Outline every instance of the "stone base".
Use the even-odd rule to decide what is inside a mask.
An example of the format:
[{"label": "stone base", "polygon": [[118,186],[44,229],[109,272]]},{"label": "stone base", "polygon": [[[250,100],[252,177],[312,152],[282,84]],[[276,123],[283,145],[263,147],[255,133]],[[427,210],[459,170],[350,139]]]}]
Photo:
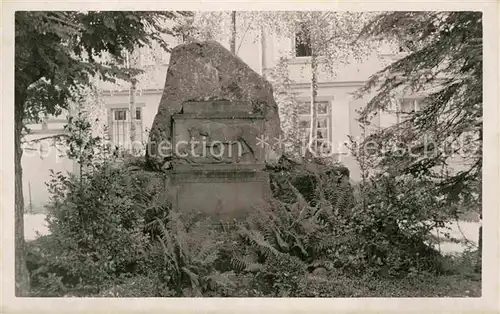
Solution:
[{"label": "stone base", "polygon": [[175,170],[168,175],[166,187],[174,210],[178,210],[183,213],[194,212],[203,212],[215,222],[231,222],[242,219],[250,213],[254,211],[256,207],[264,206],[271,196],[271,192],[269,184],[269,174],[263,171],[247,169],[240,169],[236,170],[234,169],[188,170]]}]

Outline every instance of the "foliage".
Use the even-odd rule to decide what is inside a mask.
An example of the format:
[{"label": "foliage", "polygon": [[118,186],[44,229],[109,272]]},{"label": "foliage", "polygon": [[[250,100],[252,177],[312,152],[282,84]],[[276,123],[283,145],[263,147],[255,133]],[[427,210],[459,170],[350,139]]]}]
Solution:
[{"label": "foliage", "polygon": [[[481,206],[482,134],[482,36],[481,13],[475,12],[392,12],[378,14],[365,26],[360,36],[391,41],[400,47],[401,58],[372,76],[363,88],[357,92],[361,96],[374,91],[374,95],[360,114],[359,121],[364,131],[369,125],[369,120],[381,110],[388,112],[396,107],[396,113],[402,120],[397,124],[370,134],[363,132],[365,137],[359,141],[351,140],[351,151],[362,169],[362,181],[359,187],[360,206],[365,210],[376,210],[387,221],[402,232],[422,241],[429,241],[431,228],[444,227],[446,222],[457,219],[463,209],[473,210]],[[422,97],[421,109],[403,114],[399,113],[399,100],[404,97]],[[419,269],[420,265],[413,265],[410,269]],[[416,246],[413,254],[421,251]],[[461,167],[453,169],[458,163]]]},{"label": "foliage", "polygon": [[300,294],[301,297],[389,297],[397,298],[413,297],[481,297],[481,283],[480,276],[470,277],[466,277],[456,274],[437,275],[422,274],[400,278],[377,278],[370,276],[354,276],[333,270],[328,272],[322,276],[309,276],[307,284],[305,288]]},{"label": "foliage", "polygon": [[[50,218],[52,234],[41,238],[32,244],[29,262],[36,295],[54,296],[69,295],[81,296],[148,297],[210,296],[271,297],[422,296],[452,294],[466,295],[467,283],[475,286],[479,276],[474,271],[475,253],[444,259],[423,244],[417,229],[408,229],[413,223],[401,224],[401,217],[408,217],[411,209],[403,207],[400,215],[396,209],[375,207],[370,202],[365,210],[358,202],[344,211],[334,212],[326,199],[310,205],[293,185],[296,201],[283,202],[276,200],[267,207],[260,208],[247,219],[228,225],[214,225],[198,213],[181,214],[164,207],[162,180],[140,169],[141,164],[136,161],[117,167],[105,162],[98,171],[88,172],[83,193],[78,180],[70,184],[71,178],[63,185],[73,189],[54,188],[53,212],[58,213]],[[393,180],[388,179],[384,186],[379,183],[364,192],[381,204],[382,190],[391,191]],[[92,220],[79,220],[80,208],[85,208],[85,218],[92,214]],[[85,224],[85,221],[99,221],[99,224]]]},{"label": "foliage", "polygon": [[[349,12],[292,11],[287,12],[262,13],[259,19],[273,19],[272,25],[264,24],[267,32],[278,37],[287,38],[294,35],[297,43],[306,45],[311,52],[306,66],[311,68],[310,126],[308,144],[307,149],[318,154],[319,143],[316,139],[317,135],[317,103],[318,84],[321,79],[319,72],[325,73],[327,77],[334,78],[341,64],[345,64],[355,59],[360,59],[369,51],[366,44],[359,41],[354,41],[354,36],[358,31],[365,14]],[[279,88],[283,80],[287,86],[287,79],[280,78],[280,74],[289,77],[287,66],[295,57],[295,51],[291,50],[287,56],[282,58],[276,67],[274,78]],[[284,116],[290,115],[294,119],[298,108],[292,99],[292,106],[286,106],[290,99],[284,98],[285,102],[280,104],[280,108]],[[292,147],[300,139],[294,134],[287,139],[292,142]],[[299,128],[298,120],[293,119],[289,122],[295,130]]]},{"label": "foliage", "polygon": [[325,199],[332,206],[334,211],[344,211],[352,206],[353,198],[352,200],[353,192],[348,181],[349,174],[349,170],[339,163],[332,162],[326,158],[314,158],[309,161],[303,157],[300,164],[296,159],[294,159],[283,156],[276,167],[270,168],[271,183],[271,187],[274,193],[274,197],[285,202],[292,203],[297,201],[297,191],[309,203],[314,206],[317,200]]},{"label": "foliage", "polygon": [[293,82],[288,75],[288,59],[282,56],[273,69],[264,73],[267,79],[272,82],[273,86],[274,97],[278,105],[281,125],[284,137],[287,140],[284,148],[286,153],[291,155],[296,158],[301,158],[305,144],[301,139],[300,129],[298,128],[299,124],[299,105],[292,87]]},{"label": "foliage", "polygon": [[[64,127],[69,134],[68,138],[64,139],[68,149],[66,155],[71,159],[76,161],[82,167],[88,167],[95,161],[98,153],[102,153],[97,151],[100,148],[108,148],[103,145],[102,138],[98,136],[92,136],[92,124],[85,117],[85,113],[80,111],[76,117],[70,116],[68,120],[68,124]],[[106,154],[104,150],[103,154]]]},{"label": "foliage", "polygon": [[47,220],[51,234],[40,239],[30,252],[30,266],[35,295],[54,296],[61,295],[134,296],[147,294],[157,296],[198,296],[213,291],[220,292],[233,286],[226,273],[219,272],[213,268],[218,255],[218,243],[205,239],[206,233],[197,233],[194,224],[198,216],[180,218],[177,214],[171,211],[165,196],[162,174],[142,170],[146,163],[136,159],[117,164],[117,160],[107,154],[104,158],[96,152],[105,150],[100,139],[92,137],[90,124],[83,113],[68,123],[69,134],[67,142],[70,148],[68,156],[79,162],[82,170],[79,176],[55,173],[48,186],[51,198]]},{"label": "foliage", "polygon": [[125,274],[134,274],[138,261],[143,259],[148,241],[148,236],[144,231],[146,206],[152,199],[147,187],[150,183],[151,175],[126,169],[114,169],[108,165],[98,166],[97,170],[83,175],[82,178],[66,177],[57,173],[48,185],[52,197],[47,220],[51,234],[47,236],[50,241],[44,253],[51,269],[58,269],[64,276],[64,285],[69,289],[77,289],[90,285],[98,288],[108,281]]},{"label": "foliage", "polygon": [[155,296],[159,295],[167,297],[167,296],[171,296],[167,287],[159,291],[159,287],[158,283],[153,279],[143,275],[135,275],[132,277],[125,278],[114,283],[111,287],[104,289],[94,296],[101,297],[125,297],[132,298],[150,296]]},{"label": "foliage", "polygon": [[306,282],[307,268],[306,264],[301,261],[297,258],[293,256],[285,254],[280,254],[276,255],[270,255],[266,260],[263,267],[256,275],[252,281],[251,286],[256,289],[265,296],[278,297],[296,297]]},{"label": "foliage", "polygon": [[[437,201],[435,207],[442,207],[441,203],[460,203],[464,206],[476,206],[481,200],[482,138],[482,16],[480,12],[393,12],[378,14],[365,26],[360,37],[383,38],[394,41],[404,53],[402,57],[374,75],[359,92],[361,94],[375,91],[375,94],[361,113],[360,121],[363,122],[380,109],[385,110],[399,97],[423,95],[423,109],[406,114],[400,123],[381,131],[366,139],[375,145],[378,151],[383,153],[371,156],[375,168],[395,176],[408,175],[423,182],[435,182],[428,185],[427,194],[436,196]],[[450,169],[455,162],[463,165],[463,169]],[[404,150],[392,148],[392,144],[404,145]]]},{"label": "foliage", "polygon": [[[285,38],[300,31],[305,26],[307,30],[318,35],[314,38],[316,46],[321,47],[321,54],[326,58],[334,57],[333,61],[340,56],[327,55],[334,52],[338,53],[349,51],[355,47],[360,48],[364,45],[352,42],[363,23],[371,15],[352,12],[344,12],[298,11],[236,11],[236,16],[238,27],[238,48],[248,35],[257,35],[263,30],[272,35]],[[213,12],[197,12],[193,19],[189,18],[186,24],[192,25],[190,30],[193,38],[200,40],[214,40],[225,41],[231,38],[231,23],[232,11],[217,11]]]},{"label": "foliage", "polygon": [[76,118],[70,120],[67,126],[68,133],[67,144],[69,149],[66,155],[80,164],[80,174],[52,173],[52,179],[46,183],[51,197],[49,202],[47,219],[50,235],[42,238],[38,252],[30,252],[41,258],[29,267],[32,269],[32,280],[36,287],[36,293],[47,294],[57,291],[85,291],[95,293],[108,282],[124,276],[134,274],[138,261],[142,259],[150,236],[144,232],[146,214],[158,205],[155,201],[157,196],[154,184],[156,174],[152,174],[129,167],[116,167],[101,138],[92,136],[91,124],[86,118],[84,113],[80,112]]},{"label": "foliage", "polygon": [[[357,192],[355,201],[349,183],[345,184],[342,178],[330,173],[329,175],[308,176],[300,175],[294,178],[303,178],[297,181],[291,180],[295,176],[277,175],[273,179],[281,193],[274,194],[287,203],[277,201],[269,208],[259,210],[251,218],[252,236],[260,241],[253,241],[269,251],[274,250],[294,256],[307,263],[309,268],[325,267],[329,269],[337,269],[350,274],[372,274],[373,276],[398,277],[404,276],[413,271],[418,273],[427,271],[433,273],[442,271],[439,254],[425,244],[428,240],[431,228],[442,225],[443,217],[430,218],[429,212],[434,213],[435,208],[428,208],[428,212],[421,210],[432,203],[432,197],[424,194],[410,194],[413,198],[406,197],[405,189],[418,190],[421,182],[405,181],[397,181],[392,178],[372,182],[363,190]],[[306,178],[309,183],[302,187],[301,184]]]},{"label": "foliage", "polygon": [[120,60],[123,50],[131,51],[135,46],[145,46],[157,42],[167,50],[167,44],[162,35],[166,33],[173,34],[171,27],[165,27],[165,23],[170,20],[175,20],[178,15],[186,15],[186,12],[90,11],[17,11],[15,15],[15,141],[16,204],[15,211],[16,222],[15,226],[16,266],[16,295],[26,295],[29,289],[25,260],[23,228],[23,213],[24,209],[22,187],[22,173],[21,160],[22,156],[21,139],[26,120],[38,121],[41,115],[49,114],[58,116],[63,110],[68,109],[70,101],[79,89],[92,85],[92,78],[98,77],[103,80],[112,81],[117,78],[128,80],[139,71],[135,69],[121,69],[115,65],[107,63],[103,57],[107,54]]},{"label": "foliage", "polygon": [[266,25],[271,33],[285,38],[296,34],[299,42],[309,44],[314,55],[320,59],[326,73],[331,77],[335,77],[338,67],[343,63],[349,62],[352,58],[357,59],[362,59],[369,51],[369,47],[368,42],[354,41],[355,37],[360,31],[364,21],[371,15],[367,13],[352,12],[317,11],[289,11],[283,12],[267,13],[271,16],[266,17],[279,20],[282,25]]}]

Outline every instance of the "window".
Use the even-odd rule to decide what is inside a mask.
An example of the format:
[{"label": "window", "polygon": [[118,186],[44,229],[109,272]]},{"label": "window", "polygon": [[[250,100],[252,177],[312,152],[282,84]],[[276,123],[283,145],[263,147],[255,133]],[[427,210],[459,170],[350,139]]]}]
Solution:
[{"label": "window", "polygon": [[[111,140],[114,145],[120,147],[128,147],[130,143],[130,136],[131,120],[129,117],[129,110],[120,108],[121,109],[111,109],[111,113],[112,119],[111,124],[109,130]],[[136,141],[143,141],[142,113],[141,108],[136,108],[136,119],[134,119],[136,139]]]},{"label": "window", "polygon": [[402,113],[408,113],[415,112],[419,110],[421,106],[421,100],[416,98],[403,98],[399,100],[399,112]]},{"label": "window", "polygon": [[312,54],[310,35],[308,31],[304,28],[303,27],[301,31],[296,33],[295,36],[295,56],[298,57],[310,57]]},{"label": "window", "polygon": [[117,110],[119,109],[115,110],[114,111],[114,120],[117,121],[125,121],[126,119],[127,114],[127,110],[123,109]]},{"label": "window", "polygon": [[408,114],[412,112],[416,112],[420,110],[424,107],[424,104],[421,98],[413,97],[403,97],[405,98],[393,99],[390,103],[386,108],[385,111],[395,113]]},{"label": "window", "polygon": [[139,107],[136,111],[135,121],[136,120],[140,120],[142,119],[141,114],[141,110]]},{"label": "window", "polygon": [[[323,101],[319,102],[316,102],[317,122],[316,128],[317,134],[316,133],[317,140],[319,144],[330,144],[331,116],[330,103],[327,101]],[[308,143],[310,133],[311,115],[311,102],[301,102],[299,105],[299,127],[301,136],[301,140],[305,143]]]}]

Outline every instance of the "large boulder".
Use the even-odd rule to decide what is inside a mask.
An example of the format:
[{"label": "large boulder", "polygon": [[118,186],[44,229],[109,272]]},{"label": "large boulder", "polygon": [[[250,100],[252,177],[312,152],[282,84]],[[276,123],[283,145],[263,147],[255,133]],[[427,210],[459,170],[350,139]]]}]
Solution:
[{"label": "large boulder", "polygon": [[[264,136],[271,140],[280,136],[281,130],[278,112],[278,107],[274,99],[271,84],[253,70],[242,60],[215,41],[207,41],[181,45],[174,48],[172,52],[163,93],[150,133],[147,157],[150,163],[161,167],[170,154],[167,144],[159,144],[172,142],[172,115],[181,113],[184,101],[204,101],[212,99],[225,99],[239,104],[247,103],[249,113],[261,113],[264,117]],[[266,148],[265,159],[267,164],[275,164],[281,155],[279,150],[270,146]]]}]

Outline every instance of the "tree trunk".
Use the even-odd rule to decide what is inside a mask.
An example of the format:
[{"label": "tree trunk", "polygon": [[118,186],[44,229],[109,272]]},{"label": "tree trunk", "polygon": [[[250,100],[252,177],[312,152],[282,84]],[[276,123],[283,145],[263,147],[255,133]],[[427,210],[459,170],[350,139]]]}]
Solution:
[{"label": "tree trunk", "polygon": [[311,82],[311,125],[310,139],[311,149],[314,151],[311,153],[317,153],[317,112],[316,100],[317,98],[317,91],[318,87],[317,82],[317,59],[314,50],[311,55],[311,69],[312,73]]},{"label": "tree trunk", "polygon": [[261,61],[261,74],[266,80],[266,70],[265,72],[266,65],[266,61],[265,57],[266,47],[265,34],[264,29],[261,25],[260,30],[260,36]]},{"label": "tree trunk", "polygon": [[232,33],[230,45],[231,52],[234,54],[236,54],[236,11],[232,11],[231,13],[231,17],[232,21],[231,20],[232,29]]},{"label": "tree trunk", "polygon": [[136,151],[135,147],[136,135],[136,127],[135,123],[136,119],[136,102],[135,98],[136,94],[136,81],[133,77],[131,84],[130,95],[130,102],[129,106],[130,112],[130,118],[131,122],[130,127],[130,132],[131,150],[134,155]]},{"label": "tree trunk", "polygon": [[[482,205],[482,189],[479,189],[480,193],[479,198],[479,209],[480,211],[479,216],[479,220],[480,224],[478,238],[478,258],[476,266],[476,271],[481,273],[482,269],[482,256],[483,236],[483,232],[482,221],[483,217],[482,212],[483,212]],[[483,130],[481,127],[479,130],[479,138],[482,143],[483,141]]]},{"label": "tree trunk", "polygon": [[15,236],[15,295],[18,297],[24,297],[29,295],[30,285],[28,268],[27,270],[24,231],[24,203],[22,177],[22,167],[21,163],[22,157],[22,148],[21,144],[23,121],[24,116],[23,111],[24,98],[20,97],[16,97],[15,112],[14,138],[15,150]]},{"label": "tree trunk", "polygon": [[480,273],[482,270],[482,249],[483,237],[482,218],[482,213],[481,211],[480,218],[480,223],[478,239],[478,255],[477,264],[475,265],[476,271]]},{"label": "tree trunk", "polygon": [[[363,148],[361,155],[360,164],[362,180],[361,188],[362,202],[362,207],[365,213],[367,209],[367,204],[365,190],[366,190],[367,182],[367,170],[366,159],[367,157],[365,153],[365,150]],[[363,146],[365,145],[366,137],[366,126],[364,123],[362,126],[362,140],[361,142]],[[359,152],[361,150],[358,150],[358,154]]]},{"label": "tree trunk", "polygon": [[[136,87],[137,81],[133,76],[131,79],[131,83],[129,99],[130,124],[130,151],[134,156],[136,151],[135,147],[136,135],[136,127],[135,123],[136,117],[136,92],[137,88]],[[133,53],[129,53],[129,67],[134,68],[139,65],[134,61],[134,57]],[[135,51],[139,54],[141,52]],[[141,58],[138,55],[137,58]]]}]

